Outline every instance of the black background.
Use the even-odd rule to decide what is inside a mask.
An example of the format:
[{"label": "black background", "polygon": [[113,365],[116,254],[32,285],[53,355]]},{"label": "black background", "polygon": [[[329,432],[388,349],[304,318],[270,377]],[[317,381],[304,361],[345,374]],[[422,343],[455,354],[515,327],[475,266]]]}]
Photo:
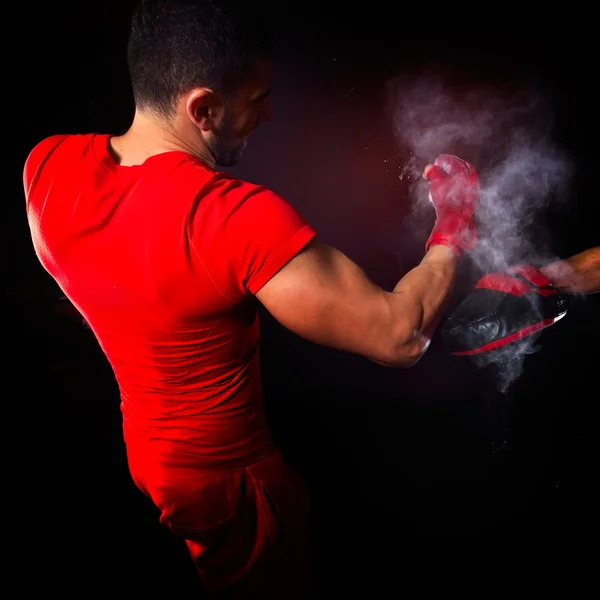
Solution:
[{"label": "black background", "polygon": [[[571,594],[589,578],[596,538],[596,433],[599,311],[597,296],[571,298],[569,315],[540,338],[540,350],[527,358],[524,373],[505,396],[497,390],[494,368],[478,369],[466,360],[447,356],[437,337],[421,362],[411,370],[389,370],[362,359],[309,344],[284,330],[264,313],[262,355],[266,406],[278,445],[307,483],[313,498],[316,579],[320,598],[337,598],[356,591],[365,597],[419,597],[425,589],[461,593],[472,587],[485,597],[503,585],[567,585]],[[124,132],[133,111],[124,58],[130,3],[111,1],[20,8],[15,39],[7,57],[14,83],[4,90],[8,145],[8,191],[2,203],[3,289],[8,336],[5,364],[6,523],[16,534],[10,550],[22,590],[54,591],[65,597],[88,597],[97,591],[135,592],[137,596],[199,597],[199,587],[185,548],[160,527],[155,510],[130,481],[125,460],[116,383],[94,339],[60,299],[61,293],[35,259],[25,218],[21,173],[28,151],[45,136],[63,132]],[[310,3],[274,10],[282,52],[274,95],[274,120],[256,133],[237,173],[281,192],[314,224],[323,238],[348,254],[376,281],[388,289],[420,259],[422,243],[401,226],[407,209],[407,189],[382,166],[394,142],[383,109],[383,85],[390,76],[428,66],[451,70],[479,84],[534,80],[543,83],[556,107],[553,135],[577,166],[567,202],[544,216],[553,254],[565,257],[600,243],[596,214],[597,98],[593,88],[596,40],[562,15],[495,14],[493,22],[463,7],[414,10],[373,2],[353,8],[342,3]],[[396,228],[404,243],[389,249]]]}]

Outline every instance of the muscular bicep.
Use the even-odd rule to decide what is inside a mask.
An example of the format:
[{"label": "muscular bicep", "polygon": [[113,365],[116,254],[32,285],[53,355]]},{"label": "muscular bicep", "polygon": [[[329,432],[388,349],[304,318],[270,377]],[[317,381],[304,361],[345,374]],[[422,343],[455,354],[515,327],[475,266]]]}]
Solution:
[{"label": "muscular bicep", "polygon": [[315,239],[288,263],[257,292],[256,296],[269,312],[285,327],[304,338],[316,343],[363,355],[373,360],[387,364],[392,363],[398,336],[398,323],[394,323],[386,292],[372,282],[358,266],[341,252]]}]

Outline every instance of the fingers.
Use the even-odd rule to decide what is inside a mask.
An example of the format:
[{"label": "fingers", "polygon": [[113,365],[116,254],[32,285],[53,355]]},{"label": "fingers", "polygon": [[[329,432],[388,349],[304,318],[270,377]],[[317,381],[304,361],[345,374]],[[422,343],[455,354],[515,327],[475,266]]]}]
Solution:
[{"label": "fingers", "polygon": [[424,168],[423,174],[423,178],[430,182],[442,179],[446,179],[448,176],[447,172],[443,170],[440,166],[429,164]]},{"label": "fingers", "polygon": [[456,156],[448,154],[440,154],[433,163],[442,168],[447,173],[451,175],[456,174],[461,172],[468,176],[472,175],[475,171],[472,165]]},{"label": "fingers", "polygon": [[468,181],[474,184],[478,184],[478,176],[474,167],[466,161],[456,156],[448,154],[441,154],[436,159],[433,164],[427,164],[422,173],[423,178],[431,182],[447,179],[448,177],[463,176]]}]

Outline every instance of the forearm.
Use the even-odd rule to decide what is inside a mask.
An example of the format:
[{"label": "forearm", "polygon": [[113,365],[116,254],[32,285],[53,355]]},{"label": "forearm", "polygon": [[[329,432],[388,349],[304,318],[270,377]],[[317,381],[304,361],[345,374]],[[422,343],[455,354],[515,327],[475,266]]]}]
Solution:
[{"label": "forearm", "polygon": [[583,252],[563,260],[556,261],[540,268],[540,271],[551,280],[554,286],[562,292],[574,294],[578,293],[585,294],[600,293],[600,246],[583,251]]},{"label": "forearm", "polygon": [[391,330],[396,331],[397,349],[399,355],[405,355],[410,357],[408,364],[414,364],[426,350],[450,297],[456,278],[458,259],[453,251],[443,245],[435,245],[429,251],[419,265],[407,273],[398,283],[388,297],[393,325]]}]

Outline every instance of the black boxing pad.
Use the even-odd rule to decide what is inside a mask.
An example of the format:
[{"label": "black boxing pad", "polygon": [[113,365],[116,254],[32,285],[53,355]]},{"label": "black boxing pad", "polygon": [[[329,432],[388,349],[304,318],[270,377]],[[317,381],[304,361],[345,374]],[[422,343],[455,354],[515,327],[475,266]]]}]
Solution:
[{"label": "black boxing pad", "polygon": [[483,276],[442,326],[442,338],[449,351],[456,355],[472,355],[491,351],[515,342],[552,325],[567,314],[567,300],[554,288],[551,282],[539,270],[532,266],[521,266],[502,273],[491,273]]}]

